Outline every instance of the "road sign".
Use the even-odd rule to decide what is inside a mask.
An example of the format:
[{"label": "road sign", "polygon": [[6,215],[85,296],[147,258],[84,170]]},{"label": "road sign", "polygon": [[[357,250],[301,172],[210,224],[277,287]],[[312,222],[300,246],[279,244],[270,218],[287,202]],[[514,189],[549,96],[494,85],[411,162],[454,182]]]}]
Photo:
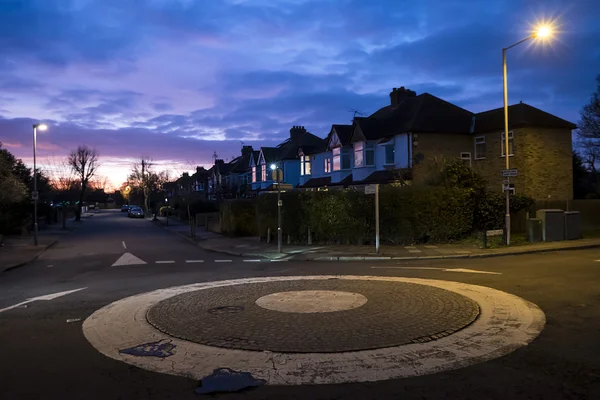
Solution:
[{"label": "road sign", "polygon": [[510,169],[506,170],[502,170],[502,176],[505,177],[517,177],[518,175],[518,170],[516,169]]},{"label": "road sign", "polygon": [[490,237],[493,236],[500,236],[504,234],[504,230],[503,229],[500,229],[496,230],[487,230],[486,232],[486,236]]},{"label": "road sign", "polygon": [[283,205],[283,201],[282,200],[278,200],[278,207],[282,207]]},{"label": "road sign", "polygon": [[375,194],[377,190],[377,186],[376,184],[373,184],[365,186],[365,194]]},{"label": "road sign", "polygon": [[38,200],[39,198],[39,192],[37,191],[32,191],[32,199],[34,200]]}]

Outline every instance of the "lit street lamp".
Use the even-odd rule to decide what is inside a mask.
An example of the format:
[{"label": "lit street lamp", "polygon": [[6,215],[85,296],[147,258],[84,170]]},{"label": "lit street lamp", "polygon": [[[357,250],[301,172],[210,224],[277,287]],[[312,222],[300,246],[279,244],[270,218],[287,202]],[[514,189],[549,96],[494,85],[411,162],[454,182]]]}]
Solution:
[{"label": "lit street lamp", "polygon": [[33,125],[33,159],[34,165],[33,188],[32,197],[34,201],[34,245],[37,246],[38,244],[38,218],[37,207],[39,196],[37,189],[37,173],[36,154],[37,134],[37,130],[44,131],[48,128],[47,125],[38,123]]},{"label": "lit street lamp", "polygon": [[276,174],[277,178],[277,185],[278,189],[277,196],[278,218],[278,227],[277,231],[278,245],[278,253],[281,253],[282,240],[281,217],[281,211],[282,203],[280,197],[281,192],[280,188],[282,176],[281,177],[282,171],[277,166],[276,164],[271,164],[270,169]]},{"label": "lit street lamp", "polygon": [[[507,68],[506,57],[507,50],[531,39],[544,39],[549,38],[552,34],[552,27],[549,25],[540,25],[532,35],[508,47],[502,49],[503,76],[504,112],[504,122],[505,156],[506,170],[510,169],[509,137],[508,130],[509,125],[508,118]],[[504,187],[506,202],[505,226],[506,238],[506,245],[510,245],[510,185],[507,183]],[[507,176],[507,182],[509,182],[509,178]]]}]

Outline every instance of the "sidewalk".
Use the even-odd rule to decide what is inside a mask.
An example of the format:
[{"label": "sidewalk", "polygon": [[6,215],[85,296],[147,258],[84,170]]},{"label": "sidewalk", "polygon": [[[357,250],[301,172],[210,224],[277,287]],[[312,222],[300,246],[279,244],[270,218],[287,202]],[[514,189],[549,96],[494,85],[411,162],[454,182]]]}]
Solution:
[{"label": "sidewalk", "polygon": [[387,260],[391,259],[404,260],[463,258],[490,257],[537,253],[543,252],[600,247],[600,238],[585,239],[557,242],[548,242],[492,249],[483,249],[475,245],[453,244],[400,246],[381,246],[380,255],[376,255],[374,246],[343,245],[307,246],[282,244],[282,253],[277,253],[277,243],[267,244],[251,237],[241,238],[231,238],[218,234],[205,231],[203,227],[197,227],[196,238],[190,238],[190,226],[176,220],[169,219],[169,226],[165,226],[165,219],[161,217],[157,224],[165,229],[186,238],[205,250],[238,256],[275,260],[289,259],[293,260],[318,261]]},{"label": "sidewalk", "polygon": [[[74,228],[74,221],[70,218],[67,222],[66,229],[62,229],[62,223],[48,225],[38,233],[38,246],[34,246],[33,241],[33,235],[26,235],[4,236],[0,248],[0,273],[15,269],[35,260],[43,253],[52,246],[64,235],[70,233]],[[90,215],[81,216],[85,218],[92,216]]]}]

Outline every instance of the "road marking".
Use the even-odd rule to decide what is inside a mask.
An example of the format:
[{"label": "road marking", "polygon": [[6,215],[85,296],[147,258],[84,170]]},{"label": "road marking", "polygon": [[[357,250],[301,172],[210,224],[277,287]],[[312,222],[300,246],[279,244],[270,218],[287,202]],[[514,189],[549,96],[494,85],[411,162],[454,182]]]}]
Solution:
[{"label": "road marking", "polygon": [[233,261],[231,260],[214,260],[214,262],[219,263],[228,263]]},{"label": "road marking", "polygon": [[251,259],[247,260],[243,260],[243,262],[248,262],[252,263],[261,262],[261,260],[259,259]]},{"label": "road marking", "polygon": [[163,261],[155,261],[156,264],[172,264],[176,262],[172,260],[165,260]]},{"label": "road marking", "polygon": [[421,253],[421,250],[415,249],[409,249],[409,251],[408,249],[409,253]]},{"label": "road marking", "polygon": [[137,257],[130,253],[124,253],[119,259],[112,264],[112,266],[131,265],[147,264],[146,262]]},{"label": "road marking", "polygon": [[[148,370],[200,380],[224,365],[235,365],[236,369],[247,372],[271,385],[334,384],[350,382],[370,382],[431,374],[460,368],[498,358],[528,344],[538,336],[545,324],[545,315],[536,305],[516,296],[490,288],[457,282],[415,278],[362,276],[327,275],[323,276],[287,276],[252,278],[202,283],[162,289],[129,297],[110,304],[95,312],[83,322],[82,330],[87,340],[105,356]],[[481,313],[473,323],[455,333],[429,342],[343,353],[307,353],[287,354],[275,352],[239,350],[213,347],[179,339],[159,331],[147,321],[146,316],[150,308],[160,301],[185,293],[216,288],[280,282],[304,283],[327,281],[331,279],[349,281],[396,282],[423,285],[447,290],[469,298],[479,305]],[[168,359],[134,356],[121,352],[133,345],[154,343],[167,339],[177,350]]]},{"label": "road marking", "polygon": [[502,275],[502,273],[497,272],[476,270],[461,268],[448,268],[426,267],[410,267],[388,266],[373,266],[372,269],[393,269],[416,270],[436,270],[446,272],[453,272],[470,273],[483,274]]},{"label": "road marking", "polygon": [[202,263],[205,261],[203,260],[185,260],[186,263]]},{"label": "road marking", "polygon": [[438,247],[439,246],[431,245],[427,245],[423,246],[424,248],[431,249],[437,249]]},{"label": "road marking", "polygon": [[1,309],[0,308],[0,313],[6,311],[13,309],[32,302],[37,301],[46,301],[53,300],[60,297],[86,289],[86,287],[82,288],[66,291],[31,298],[17,304]]},{"label": "road marking", "polygon": [[122,242],[122,245],[125,250],[127,249],[126,244],[123,240]]},{"label": "road marking", "polygon": [[290,260],[286,258],[287,259],[275,259],[269,260],[272,262],[284,262]]},{"label": "road marking", "polygon": [[47,268],[51,268],[55,266],[53,265],[48,265]]}]

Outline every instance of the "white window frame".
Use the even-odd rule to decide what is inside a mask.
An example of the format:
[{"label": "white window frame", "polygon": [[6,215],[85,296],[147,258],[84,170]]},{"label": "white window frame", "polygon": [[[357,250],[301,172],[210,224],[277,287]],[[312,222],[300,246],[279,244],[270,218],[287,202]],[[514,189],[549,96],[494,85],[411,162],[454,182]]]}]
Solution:
[{"label": "white window frame", "polygon": [[[364,148],[363,163],[365,167],[371,167],[375,166],[376,162],[375,157],[375,149],[376,147],[374,142],[366,142]],[[367,153],[371,153],[372,155],[372,164],[368,164],[367,162],[368,156],[367,158]]]},{"label": "white window frame", "polygon": [[252,177],[252,183],[256,183],[257,181],[257,167],[255,166],[252,167],[252,173],[251,171]]},{"label": "white window frame", "polygon": [[324,173],[328,174],[332,172],[332,158],[328,157],[325,157],[324,160]]},{"label": "white window frame", "polygon": [[266,164],[262,164],[261,167],[261,176],[262,182],[266,182],[267,180],[267,166]]},{"label": "white window frame", "polygon": [[[509,146],[509,150],[510,148],[511,152],[508,157],[514,156],[514,132],[509,130],[508,134]],[[505,157],[505,141],[504,132],[502,132],[501,135],[501,157]]]},{"label": "white window frame", "polygon": [[[384,165],[394,165],[395,163],[395,144],[393,143],[390,143],[383,145],[384,151]],[[392,149],[392,163],[388,162],[387,155],[387,150],[390,146]]]},{"label": "white window frame", "polygon": [[[486,155],[486,140],[485,136],[479,136],[474,138],[474,159],[477,160],[484,159],[486,158],[485,153]],[[483,145],[483,156],[478,157],[477,146],[479,145]]]},{"label": "white window frame", "polygon": [[311,157],[309,156],[300,156],[301,168],[301,176],[310,176],[312,172]]},{"label": "white window frame", "polygon": [[[352,152],[348,149],[343,149],[342,147],[341,151],[340,166],[340,170],[345,171],[351,170],[352,168],[353,163],[352,156]],[[348,159],[348,168],[344,168],[344,158],[347,157]]]},{"label": "white window frame", "polygon": [[[337,147],[332,149],[332,171],[338,171],[342,170],[342,149],[341,147]],[[336,158],[338,161],[337,165],[338,167],[336,170]]]},{"label": "white window frame", "polygon": [[364,167],[366,162],[365,157],[365,147],[366,147],[364,142],[356,142],[353,147],[354,153],[354,168],[360,168]]}]

